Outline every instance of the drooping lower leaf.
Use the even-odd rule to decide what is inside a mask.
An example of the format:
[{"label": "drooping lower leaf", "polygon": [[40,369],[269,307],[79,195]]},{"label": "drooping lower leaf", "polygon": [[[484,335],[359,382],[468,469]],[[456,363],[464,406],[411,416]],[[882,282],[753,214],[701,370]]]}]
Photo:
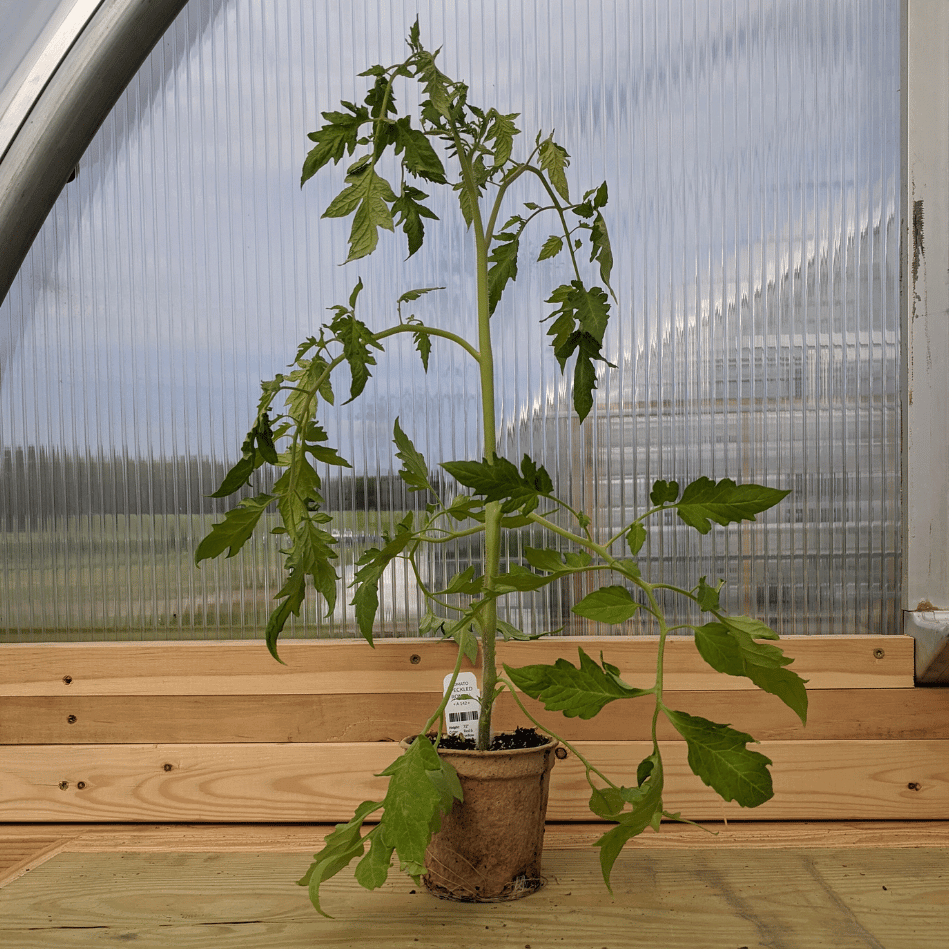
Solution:
[{"label": "drooping lower leaf", "polygon": [[307,886],[310,899],[315,909],[324,917],[331,918],[321,907],[319,891],[321,884],[344,868],[354,859],[364,854],[365,842],[361,835],[361,827],[367,816],[382,807],[382,802],[366,801],[359,805],[352,819],[345,824],[337,824],[334,830],[324,838],[324,848],[315,855],[311,865],[302,878],[298,881],[298,885]]},{"label": "drooping lower leaf", "polygon": [[505,665],[505,671],[517,688],[533,698],[543,702],[547,710],[560,711],[567,717],[592,718],[612,701],[651,694],[651,690],[643,690],[631,687],[621,680],[613,667],[599,665],[579,648],[580,668],[561,658],[552,665],[540,664],[513,669]]},{"label": "drooping lower leaf", "polygon": [[195,562],[199,564],[206,559],[217,557],[227,549],[229,558],[235,556],[250,537],[267,508],[277,499],[274,495],[265,494],[242,500],[236,508],[226,513],[223,521],[213,524],[211,531],[199,544],[195,554]]},{"label": "drooping lower leaf", "polygon": [[461,789],[455,770],[448,761],[440,758],[431,742],[424,736],[418,736],[404,753],[381,773],[390,779],[383,805],[383,815],[379,823],[386,846],[393,849],[400,862],[401,869],[417,881],[425,871],[425,851],[433,833],[440,827],[442,814],[451,808],[454,799],[461,799]]},{"label": "drooping lower leaf", "polygon": [[[792,662],[779,647],[757,641],[742,621],[748,619],[743,617],[722,617],[722,622],[713,622],[695,628],[695,644],[700,654],[711,667],[724,674],[746,677],[762,690],[778,697],[806,724],[808,698],[804,680],[795,672],[785,667]],[[768,639],[777,637],[772,631],[764,627]],[[752,628],[758,623],[751,620]]]},{"label": "drooping lower leaf", "polygon": [[746,745],[755,741],[751,736],[724,725],[682,712],[666,709],[666,716],[687,742],[689,764],[694,773],[726,801],[735,801],[743,807],[756,807],[773,797],[772,779],[767,767],[773,762],[762,754],[751,750]]},{"label": "drooping lower leaf", "polygon": [[[662,814],[663,770],[659,755],[652,755],[648,777],[636,788],[621,788],[618,793],[607,794],[601,791],[605,808],[614,810],[613,814],[605,815],[604,819],[617,821],[618,825],[599,838],[594,844],[600,848],[600,863],[605,884],[612,893],[610,878],[613,866],[626,843],[643,832],[647,827],[652,826],[657,830]],[[616,806],[621,799],[624,804],[631,804],[631,810],[617,813]],[[595,802],[591,798],[591,809]],[[641,763],[639,771],[644,771]]]},{"label": "drooping lower leaf", "polygon": [[399,476],[411,491],[426,490],[435,491],[429,480],[427,466],[424,458],[416,449],[412,441],[402,430],[397,416],[394,425],[394,442],[397,447],[396,457],[402,462],[402,468],[398,471]]}]

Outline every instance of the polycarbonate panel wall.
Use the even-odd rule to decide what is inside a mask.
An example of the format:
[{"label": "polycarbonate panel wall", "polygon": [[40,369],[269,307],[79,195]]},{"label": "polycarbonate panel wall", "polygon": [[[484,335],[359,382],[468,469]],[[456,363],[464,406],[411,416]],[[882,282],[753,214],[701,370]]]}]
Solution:
[{"label": "polycarbonate panel wall", "polygon": [[[729,608],[754,613],[789,634],[896,632],[899,600],[899,0],[615,0],[465,3],[332,0],[193,0],[152,55],[100,131],[50,216],[0,313],[0,636],[9,640],[259,637],[280,578],[279,539],[263,535],[239,558],[193,568],[193,552],[221,506],[207,497],[237,457],[261,380],[283,369],[331,305],[344,302],[361,276],[360,316],[376,327],[392,321],[397,294],[421,285],[446,287],[414,304],[418,316],[465,333],[474,295],[467,235],[452,201],[443,200],[426,247],[406,265],[404,239],[386,234],[375,256],[345,267],[347,222],[319,220],[342,178],[327,172],[299,190],[300,168],[320,112],[365,95],[364,67],[397,61],[416,10],[428,45],[443,47],[443,69],[469,82],[474,103],[520,114],[521,149],[552,129],[571,155],[570,182],[579,190],[607,181],[618,305],[606,347],[616,368],[602,373],[595,410],[582,428],[570,419],[568,390],[545,340],[544,300],[566,274],[554,261],[530,267],[549,231],[527,232],[518,279],[493,320],[498,342],[499,424],[505,455],[544,462],[566,496],[589,513],[603,538],[644,506],[652,480],[732,477],[792,489],[791,498],[756,524],[695,540],[671,522],[651,534],[644,568],[690,586],[702,575],[726,578]],[[427,376],[410,345],[392,343],[361,400],[324,420],[355,474],[329,486],[344,568],[411,503],[397,487],[390,438],[395,416],[431,465],[478,455],[477,378],[461,357],[436,343]],[[569,613],[583,589],[563,586],[514,604],[508,618],[529,630],[595,631]],[[409,571],[393,570],[385,577],[380,633],[413,635],[420,605]],[[324,620],[314,604],[292,635],[353,635],[346,607]],[[458,548],[425,568],[446,577],[478,552]],[[535,538],[514,536],[509,555]]]}]

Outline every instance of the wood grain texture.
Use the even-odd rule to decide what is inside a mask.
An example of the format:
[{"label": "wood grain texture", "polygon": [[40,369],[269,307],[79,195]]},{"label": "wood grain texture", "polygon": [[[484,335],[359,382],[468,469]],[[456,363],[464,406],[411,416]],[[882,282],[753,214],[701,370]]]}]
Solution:
[{"label": "wood grain texture", "polygon": [[[312,822],[348,820],[355,806],[363,800],[382,800],[384,781],[375,777],[399,752],[393,743],[9,746],[5,750],[5,769],[0,775],[0,822],[107,822],[111,821]],[[720,801],[688,768],[684,741],[664,744],[667,780],[666,808],[699,820],[742,819],[790,820],[949,819],[949,740],[918,741],[809,741],[763,742],[755,748],[773,760],[775,798],[751,811]],[[588,790],[580,763],[571,754],[553,770],[549,820],[589,821]],[[577,742],[577,748],[618,782],[634,784],[637,763],[650,752],[648,742]]]},{"label": "wood grain texture", "polygon": [[62,851],[68,839],[61,836],[50,836],[48,832],[41,836],[6,836],[0,839],[0,887],[16,879]]},{"label": "wood grain texture", "polygon": [[[50,644],[4,644],[0,669],[0,695],[35,696],[116,695],[229,695],[441,692],[443,675],[454,666],[454,645],[427,640],[381,640],[374,650],[361,641],[288,641],[280,646],[285,667],[273,661],[259,641]],[[809,688],[911,688],[913,684],[913,639],[905,636],[862,637],[789,637],[781,642],[787,654],[795,658],[795,670],[809,681]],[[562,655],[576,663],[578,646],[594,656],[602,650],[609,661],[619,666],[628,681],[653,681],[656,638],[618,637],[565,637],[529,643],[502,643],[499,648],[500,660],[512,666],[550,662]],[[688,637],[673,637],[667,647],[666,686],[672,690],[738,690],[755,688],[742,678],[720,676],[706,666]]]},{"label": "wood grain texture", "polygon": [[[419,730],[436,706],[436,697],[429,693],[344,694],[339,695],[167,696],[0,696],[0,744],[16,744],[396,741]],[[877,689],[817,690],[810,692],[807,728],[779,699],[758,691],[665,692],[668,706],[732,725],[762,740],[922,739],[949,735],[949,689],[927,689]],[[647,700],[614,702],[592,720],[568,719],[557,713],[547,713],[539,703],[527,701],[532,714],[568,740],[645,740],[650,736],[652,707]],[[503,731],[528,722],[509,695],[504,695],[496,708],[496,728]],[[660,735],[664,740],[677,737],[663,718]]]},{"label": "wood grain texture", "polygon": [[613,873],[613,896],[603,886],[594,852],[547,849],[543,860],[547,886],[528,899],[506,904],[461,905],[436,900],[397,873],[377,892],[364,892],[345,874],[324,884],[324,903],[336,917],[329,921],[315,916],[303,889],[292,885],[306,860],[291,854],[62,854],[0,891],[0,942],[18,949],[76,949],[130,941],[143,949],[172,946],[178,949],[236,949],[373,946],[383,942],[392,949],[443,949],[447,946],[573,947],[579,949],[658,946],[671,949],[944,949],[949,852],[943,849],[895,850],[777,849],[682,852],[641,850],[633,846],[619,858]]},{"label": "wood grain texture", "polygon": [[[73,853],[125,852],[236,852],[311,853],[322,845],[324,835],[333,829],[333,824],[76,824],[0,824],[0,855],[34,851],[56,844],[58,851]],[[819,847],[904,849],[941,847],[949,849],[949,821],[751,821],[705,822],[703,827],[665,821],[659,834],[650,832],[636,838],[636,849],[794,849]],[[545,844],[551,849],[588,849],[604,831],[603,823],[547,823]]]}]

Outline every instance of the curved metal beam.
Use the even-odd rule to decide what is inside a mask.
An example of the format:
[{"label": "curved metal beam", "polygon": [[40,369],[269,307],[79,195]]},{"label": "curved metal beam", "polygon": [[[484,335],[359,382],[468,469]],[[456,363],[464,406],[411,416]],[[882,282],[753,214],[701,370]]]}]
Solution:
[{"label": "curved metal beam", "polygon": [[39,76],[44,86],[34,101],[22,101],[16,127],[8,126],[9,143],[0,163],[0,300],[1,304],[44,221],[89,143],[143,62],[188,0],[103,0],[83,22],[71,20],[73,37],[62,37],[53,52],[59,62],[46,61],[48,75]]}]

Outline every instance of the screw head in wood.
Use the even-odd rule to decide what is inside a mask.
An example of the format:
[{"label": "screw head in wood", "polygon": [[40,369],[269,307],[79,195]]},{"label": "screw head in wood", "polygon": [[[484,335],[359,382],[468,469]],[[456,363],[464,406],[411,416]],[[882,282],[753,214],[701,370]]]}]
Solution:
[{"label": "screw head in wood", "polygon": [[567,749],[563,748],[557,748],[555,752],[556,757],[561,760],[565,759],[568,755]]},{"label": "screw head in wood", "polygon": [[164,765],[163,763],[163,769],[165,772],[169,772],[173,770],[173,765],[169,763],[165,763]]},{"label": "screw head in wood", "polygon": [[59,788],[62,790],[67,790],[69,785],[67,781],[63,781],[59,783]]},{"label": "screw head in wood", "polygon": [[882,648],[878,648],[874,650],[873,654],[876,659],[883,659],[885,656],[885,652]]},{"label": "screw head in wood", "polygon": [[69,675],[65,675],[62,680],[66,685],[70,685],[72,681],[73,681],[71,676]]},{"label": "screw head in wood", "polygon": [[422,661],[420,655],[416,654],[412,654],[410,657],[410,664],[418,664]]},{"label": "screw head in wood", "polygon": [[67,722],[70,724],[76,723],[77,719],[76,715],[71,714],[67,716]]}]

